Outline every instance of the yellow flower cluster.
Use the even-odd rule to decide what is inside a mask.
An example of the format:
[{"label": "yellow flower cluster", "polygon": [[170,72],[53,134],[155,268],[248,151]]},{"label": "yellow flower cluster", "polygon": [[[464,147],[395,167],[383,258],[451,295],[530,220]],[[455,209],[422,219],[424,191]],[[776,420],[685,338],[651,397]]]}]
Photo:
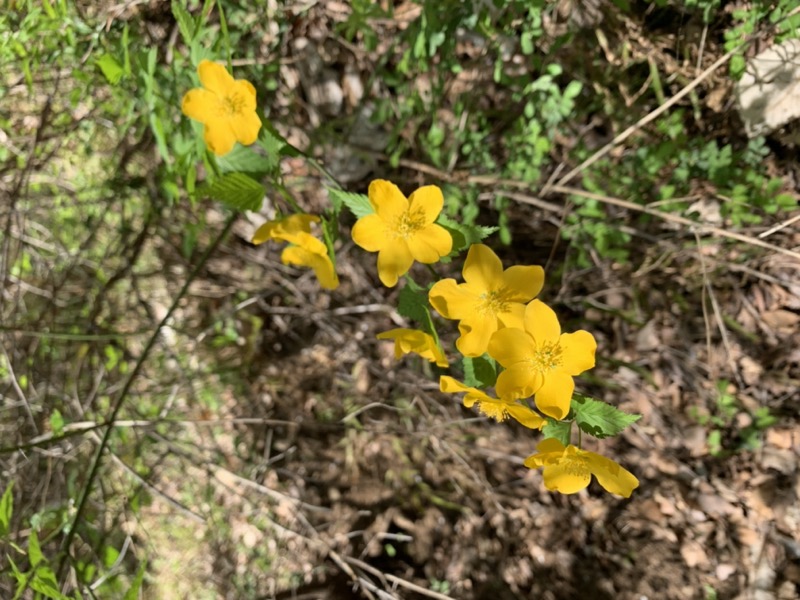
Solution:
[{"label": "yellow flower cluster", "polygon": [[[436,281],[427,292],[430,305],[442,318],[458,322],[459,335],[455,348],[468,359],[487,356],[503,368],[495,382],[495,396],[445,375],[440,378],[440,391],[464,394],[463,403],[500,422],[510,417],[529,429],[541,430],[549,421],[571,420],[571,402],[575,386],[574,377],[595,366],[596,339],[587,331],[563,333],[555,311],[536,298],[544,285],[544,270],[539,266],[512,266],[506,269],[490,247],[476,242],[469,247],[462,271],[463,283],[451,278]],[[368,252],[376,252],[378,277],[385,286],[394,287],[416,262],[432,266],[453,251],[453,237],[438,221],[444,204],[443,192],[436,185],[423,186],[406,197],[394,183],[377,179],[369,185],[368,198],[372,213],[360,217],[351,230],[354,243]],[[256,110],[256,90],[248,81],[234,79],[223,66],[204,59],[197,68],[202,87],[188,91],[182,101],[182,113],[203,124],[206,147],[217,156],[229,153],[237,142],[246,145],[255,143],[262,124]],[[604,489],[628,498],[639,481],[614,461],[553,438],[543,440],[524,464],[530,468],[542,468],[546,488],[569,495],[587,487],[593,474]],[[269,240],[288,242],[281,255],[282,263],[312,268],[322,287],[332,290],[339,286],[331,248],[312,234],[312,224],[321,222],[319,217],[300,213],[269,221],[257,230],[252,241],[256,245]],[[429,318],[429,332],[400,328],[378,334],[378,339],[393,341],[396,359],[412,352],[444,369],[449,363]]]}]

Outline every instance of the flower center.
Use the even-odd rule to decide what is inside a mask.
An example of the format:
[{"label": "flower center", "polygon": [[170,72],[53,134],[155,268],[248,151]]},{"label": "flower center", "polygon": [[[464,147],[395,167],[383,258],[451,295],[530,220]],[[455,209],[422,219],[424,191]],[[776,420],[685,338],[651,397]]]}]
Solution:
[{"label": "flower center", "polygon": [[546,342],[538,345],[532,354],[528,359],[530,369],[543,375],[547,372],[563,364],[562,355],[562,349],[557,341],[555,342]]},{"label": "flower center", "polygon": [[504,288],[485,292],[480,296],[480,302],[477,308],[478,312],[483,316],[496,316],[502,313],[508,312],[510,302],[509,298],[510,292]]},{"label": "flower center", "polygon": [[508,413],[504,405],[498,402],[479,402],[478,407],[480,412],[486,416],[500,422],[504,421],[507,417]]},{"label": "flower center", "polygon": [[425,226],[425,216],[422,210],[417,209],[413,211],[409,210],[404,213],[397,218],[393,225],[392,230],[393,237],[406,240],[412,237]]},{"label": "flower center", "polygon": [[220,111],[223,116],[232,117],[241,114],[245,106],[246,100],[242,94],[234,93],[225,96],[220,103]]},{"label": "flower center", "polygon": [[558,462],[559,466],[570,475],[583,478],[590,474],[590,471],[587,459],[581,455],[576,451],[571,452],[567,450]]}]

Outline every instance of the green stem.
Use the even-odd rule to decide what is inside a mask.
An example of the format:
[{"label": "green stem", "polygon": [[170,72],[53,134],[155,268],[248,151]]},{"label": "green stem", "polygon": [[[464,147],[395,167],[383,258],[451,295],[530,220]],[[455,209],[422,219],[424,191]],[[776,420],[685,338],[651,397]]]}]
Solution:
[{"label": "green stem", "polygon": [[89,471],[88,478],[73,518],[61,547],[61,558],[59,564],[57,578],[61,580],[78,525],[84,514],[94,483],[98,476],[104,453],[109,444],[111,433],[118,415],[137,377],[160,335],[161,331],[167,324],[191,285],[205,265],[208,260],[231,229],[237,217],[237,213],[232,213],[221,232],[207,249],[188,277],[166,314],[156,327],[119,394],[107,420],[105,430]]}]

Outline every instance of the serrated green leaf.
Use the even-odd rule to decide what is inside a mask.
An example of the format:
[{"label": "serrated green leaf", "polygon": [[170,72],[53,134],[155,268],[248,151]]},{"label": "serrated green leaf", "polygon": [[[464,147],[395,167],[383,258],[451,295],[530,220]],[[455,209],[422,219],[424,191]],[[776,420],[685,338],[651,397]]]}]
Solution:
[{"label": "serrated green leaf", "polygon": [[273,128],[269,122],[264,122],[257,143],[264,150],[266,154],[273,162],[275,166],[277,166],[287,144],[286,140]]},{"label": "serrated green leaf", "polygon": [[451,254],[456,254],[466,249],[473,244],[480,242],[490,235],[497,231],[498,227],[489,227],[474,225],[464,225],[442,214],[437,220],[437,223],[446,229],[451,235],[453,239],[453,246]]},{"label": "serrated green leaf", "polygon": [[0,501],[0,537],[1,537],[8,533],[13,510],[13,495],[12,491],[14,482],[12,480],[6,488]]},{"label": "serrated green leaf", "polygon": [[37,535],[35,530],[32,530],[28,542],[28,556],[31,566],[35,567],[44,560]]},{"label": "serrated green leaf", "polygon": [[117,85],[124,75],[124,69],[111,54],[105,53],[98,59],[95,62],[100,69],[104,76],[111,85]]},{"label": "serrated green leaf", "polygon": [[227,206],[236,210],[243,210],[257,211],[261,209],[266,189],[259,183],[243,173],[228,173],[210,183],[203,186],[198,190],[198,194],[208,196],[223,203]]},{"label": "serrated green leaf", "polygon": [[240,172],[252,175],[255,177],[261,177],[271,173],[274,173],[278,165],[277,155],[263,155],[258,153],[251,147],[236,144],[230,152],[222,156],[216,158],[217,164],[222,173]]},{"label": "serrated green leaf", "polygon": [[558,440],[565,446],[569,445],[571,441],[571,427],[572,423],[569,421],[557,421],[551,418],[547,418],[547,422],[542,429],[542,432],[545,439],[553,438]]},{"label": "serrated green leaf", "polygon": [[464,373],[464,384],[470,387],[481,388],[493,387],[495,385],[497,376],[496,368],[496,362],[487,353],[479,357],[463,357],[462,361],[462,365]]},{"label": "serrated green leaf", "polygon": [[339,212],[342,206],[346,206],[357,219],[359,219],[375,212],[369,200],[368,195],[346,192],[342,190],[328,187],[327,190],[335,211]]},{"label": "serrated green leaf", "polygon": [[426,325],[430,322],[430,316],[428,308],[428,299],[427,290],[419,286],[412,280],[408,278],[407,283],[399,292],[397,310],[400,315],[416,322]]},{"label": "serrated green leaf", "polygon": [[194,37],[195,29],[195,23],[191,16],[188,12],[178,0],[172,0],[171,7],[172,13],[178,24],[184,43],[188,46],[190,45]]},{"label": "serrated green leaf", "polygon": [[571,408],[574,413],[576,422],[582,431],[599,439],[615,436],[621,432],[628,426],[640,419],[642,415],[626,413],[606,403],[576,393],[571,402]]},{"label": "serrated green leaf", "polygon": [[123,600],[138,600],[139,596],[139,591],[143,582],[147,564],[145,560],[139,566],[135,577],[130,587],[125,594]]}]

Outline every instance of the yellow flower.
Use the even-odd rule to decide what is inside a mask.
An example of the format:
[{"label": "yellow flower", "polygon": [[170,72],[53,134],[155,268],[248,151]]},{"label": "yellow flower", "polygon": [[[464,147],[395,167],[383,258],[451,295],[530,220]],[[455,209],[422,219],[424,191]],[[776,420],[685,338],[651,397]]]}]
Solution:
[{"label": "yellow flower", "polygon": [[315,223],[320,221],[319,217],[305,214],[296,214],[285,218],[265,223],[255,232],[252,243],[257,245],[269,240],[282,240],[292,244],[283,250],[281,257],[282,263],[309,267],[313,269],[322,287],[331,290],[336,289],[339,284],[337,275],[325,244],[311,234],[311,223]]},{"label": "yellow flower", "polygon": [[442,210],[444,198],[438,186],[425,186],[418,189],[407,199],[395,184],[384,180],[371,181],[368,192],[370,203],[376,212],[360,218],[353,227],[352,236],[355,243],[369,252],[378,252],[377,266],[380,280],[387,287],[395,286],[399,277],[408,272],[415,260],[427,264],[435,263],[452,250],[452,236],[442,227],[434,223]]},{"label": "yellow flower", "polygon": [[608,492],[628,498],[639,485],[638,478],[612,460],[595,453],[583,450],[571,445],[565,447],[560,441],[551,438],[541,441],[537,447],[538,453],[530,456],[524,462],[525,466],[532,469],[543,467],[544,484],[547,489],[565,494],[573,494],[587,487],[593,474],[601,485]]},{"label": "yellow flower", "polygon": [[493,398],[477,388],[469,387],[449,376],[441,376],[440,381],[440,391],[447,393],[453,393],[466,392],[463,402],[466,407],[470,408],[477,403],[479,411],[488,417],[493,418],[499,422],[510,416],[526,427],[533,429],[541,429],[545,423],[544,419],[530,408],[517,401],[509,401]]},{"label": "yellow flower", "polygon": [[234,80],[222,65],[204,59],[198,66],[198,74],[203,88],[195,88],[185,94],[182,101],[182,113],[204,125],[204,139],[208,148],[216,155],[221,156],[230,152],[237,141],[244,145],[254,144],[261,126],[261,122],[256,112],[256,91],[253,85],[245,80]]},{"label": "yellow flower", "polygon": [[401,328],[399,328],[377,334],[377,338],[382,340],[391,339],[395,342],[394,348],[395,358],[399,359],[404,355],[413,352],[443,368],[448,367],[448,362],[443,352],[431,335],[421,331]]},{"label": "yellow flower", "polygon": [[464,356],[473,357],[480,356],[486,352],[491,335],[504,327],[522,327],[522,318],[526,303],[533,299],[541,290],[544,280],[544,270],[538,266],[513,266],[503,271],[501,261],[489,247],[482,244],[475,244],[470,247],[463,269],[464,284],[459,284],[453,279],[447,279],[437,282],[429,291],[429,299],[432,305],[443,317],[459,321],[460,336],[456,343],[457,348]]},{"label": "yellow flower", "polygon": [[574,387],[573,377],[594,366],[595,360],[596,342],[590,333],[582,330],[569,334],[561,334],[560,324],[553,310],[539,300],[534,300],[525,307],[523,329],[507,328],[494,333],[489,343],[488,353],[506,369],[498,377],[496,388],[499,397],[512,399],[525,398],[535,394],[535,403],[540,412],[560,421],[568,414]]}]

